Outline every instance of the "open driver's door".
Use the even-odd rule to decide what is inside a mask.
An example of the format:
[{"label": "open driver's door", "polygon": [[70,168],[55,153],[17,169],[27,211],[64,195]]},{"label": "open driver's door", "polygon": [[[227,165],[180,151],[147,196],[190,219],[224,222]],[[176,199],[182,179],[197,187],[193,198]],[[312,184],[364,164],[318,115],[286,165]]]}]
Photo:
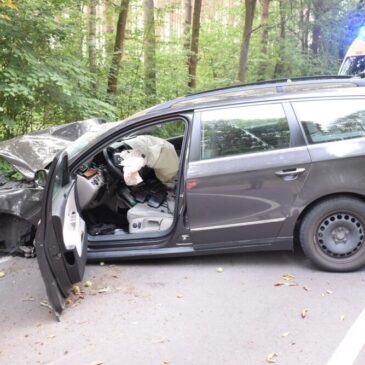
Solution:
[{"label": "open driver's door", "polygon": [[40,269],[46,288],[48,299],[58,320],[65,304],[65,300],[70,293],[73,284],[82,280],[85,268],[87,249],[87,238],[85,232],[85,223],[78,211],[76,179],[72,179],[69,172],[67,152],[63,151],[55,157],[49,171],[43,198],[41,221],[37,231],[35,242],[37,257]]}]

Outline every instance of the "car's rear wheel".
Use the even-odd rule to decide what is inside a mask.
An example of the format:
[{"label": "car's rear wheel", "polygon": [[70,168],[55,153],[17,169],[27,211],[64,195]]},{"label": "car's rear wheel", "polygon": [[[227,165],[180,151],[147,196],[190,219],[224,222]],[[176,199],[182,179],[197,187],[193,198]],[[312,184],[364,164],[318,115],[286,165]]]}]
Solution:
[{"label": "car's rear wheel", "polygon": [[335,271],[353,271],[365,265],[365,244],[364,240],[365,234],[365,203],[358,199],[347,197],[337,197],[323,201],[312,208],[303,218],[299,234],[300,242],[304,252],[309,259],[316,265],[324,270]]}]

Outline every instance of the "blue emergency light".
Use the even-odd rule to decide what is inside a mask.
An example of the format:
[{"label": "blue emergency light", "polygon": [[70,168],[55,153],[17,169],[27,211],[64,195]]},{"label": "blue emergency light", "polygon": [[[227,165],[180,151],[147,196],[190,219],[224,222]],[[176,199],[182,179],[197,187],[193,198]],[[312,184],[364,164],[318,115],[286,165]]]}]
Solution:
[{"label": "blue emergency light", "polygon": [[360,27],[359,32],[359,36],[364,39],[365,39],[365,26],[361,26],[363,27]]}]

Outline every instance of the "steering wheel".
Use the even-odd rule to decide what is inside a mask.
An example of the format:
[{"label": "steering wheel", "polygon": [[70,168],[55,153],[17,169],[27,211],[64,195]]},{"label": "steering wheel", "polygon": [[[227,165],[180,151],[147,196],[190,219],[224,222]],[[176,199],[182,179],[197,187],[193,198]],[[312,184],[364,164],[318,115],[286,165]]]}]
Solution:
[{"label": "steering wheel", "polygon": [[115,176],[119,178],[124,179],[123,173],[123,169],[122,167],[118,165],[118,161],[116,159],[115,153],[115,149],[109,146],[103,149],[103,155],[106,161],[108,170]]}]

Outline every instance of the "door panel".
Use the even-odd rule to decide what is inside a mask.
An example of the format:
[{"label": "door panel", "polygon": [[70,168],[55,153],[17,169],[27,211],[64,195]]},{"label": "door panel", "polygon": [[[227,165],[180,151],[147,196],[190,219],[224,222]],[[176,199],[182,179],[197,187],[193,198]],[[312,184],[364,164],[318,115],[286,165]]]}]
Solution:
[{"label": "door panel", "polygon": [[194,117],[193,133],[195,146],[191,147],[190,161],[187,173],[187,195],[189,223],[194,244],[197,249],[201,246],[211,245],[212,247],[262,244],[270,244],[278,235],[281,227],[291,212],[292,203],[301,190],[307,177],[311,164],[311,159],[294,115],[288,103],[267,103],[247,104],[197,111]]},{"label": "door panel", "polygon": [[[196,245],[229,242],[239,242],[243,244],[259,242],[266,239],[268,243],[277,236],[281,226],[290,213],[291,206],[295,198],[302,188],[308,174],[310,166],[310,159],[306,146],[289,149],[189,163],[188,172],[188,182],[194,181],[193,188],[187,192],[189,221],[193,240]],[[276,176],[278,172],[289,172],[296,169],[301,169],[298,174],[294,171],[293,175]]]},{"label": "door panel", "polygon": [[82,280],[86,261],[86,246],[85,223],[80,216],[77,207],[77,194],[75,181],[70,178],[68,168],[68,160],[66,152],[62,152],[60,155],[56,156],[51,166],[49,173],[42,206],[41,222],[38,228],[35,242],[38,260],[42,276],[45,282],[48,297],[50,304],[53,308],[57,317],[60,315],[64,307],[64,301],[68,296],[73,284]]}]

